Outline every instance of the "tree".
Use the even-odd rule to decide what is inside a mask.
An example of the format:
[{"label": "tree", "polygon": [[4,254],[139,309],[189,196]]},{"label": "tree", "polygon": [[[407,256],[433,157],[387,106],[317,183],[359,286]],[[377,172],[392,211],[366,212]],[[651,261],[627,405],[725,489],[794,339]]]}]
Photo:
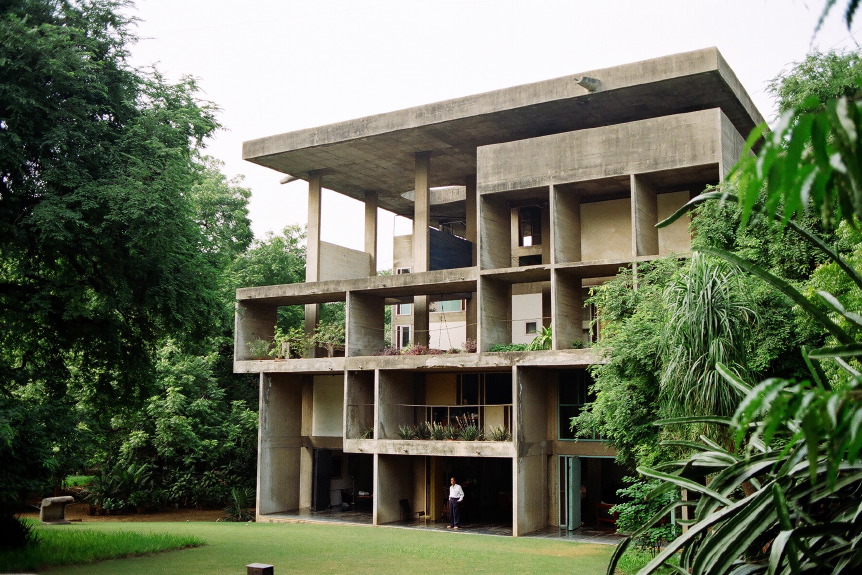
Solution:
[{"label": "tree", "polygon": [[[755,315],[739,284],[737,271],[719,260],[715,262],[696,252],[683,270],[673,278],[665,293],[668,308],[659,350],[662,366],[660,385],[659,412],[665,418],[692,416],[732,416],[739,399],[739,392],[720,375],[716,366],[724,365],[739,377],[747,377],[748,335],[752,330]],[[705,423],[700,426],[688,426],[681,430],[686,439],[695,439],[702,434],[727,445],[726,429]]]},{"label": "tree", "polygon": [[[862,99],[840,95],[822,104],[815,96],[785,111],[776,130],[767,136],[756,156],[742,158],[731,176],[739,178],[744,221],[761,219],[792,230],[829,258],[828,283],[843,288],[836,294],[821,290],[807,296],[789,282],[758,265],[720,249],[703,249],[758,277],[795,304],[829,335],[825,345],[802,352],[809,371],[803,379],[769,378],[752,387],[719,365],[725,379],[745,394],[732,419],[724,420],[737,445],[733,452],[708,441],[696,447],[694,455],[659,469],[641,468],[639,472],[666,482],[649,496],[658,497],[680,487],[694,491],[701,497],[693,509],[695,519],[689,530],[640,571],[651,574],[681,551],[679,573],[857,573],[862,566],[862,522],[862,373],[858,370],[862,357],[862,277],[858,269],[858,244],[853,247],[852,259],[846,259],[826,240],[797,225],[794,220],[809,209],[816,210],[825,226],[840,224],[844,237],[855,235],[862,220],[862,158]],[[607,571],[610,575],[628,542],[621,543]],[[762,127],[747,140],[751,148],[764,132]],[[712,201],[721,195],[709,193],[691,202]],[[851,1],[847,13],[848,24],[859,3]],[[675,500],[660,514],[689,503]],[[754,491],[739,490],[743,482],[749,482]],[[660,519],[659,513],[643,527],[648,528]]]},{"label": "tree", "polygon": [[[193,160],[203,142],[218,126],[213,105],[198,98],[196,83],[189,77],[170,85],[155,71],[134,70],[126,61],[126,45],[133,40],[127,19],[117,12],[121,2],[110,0],[11,0],[0,6],[0,326],[0,393],[3,397],[1,419],[29,408],[35,417],[43,410],[68,413],[81,400],[96,414],[119,406],[131,405],[148,396],[155,374],[154,349],[168,335],[185,344],[196,344],[208,335],[220,308],[216,269],[206,255],[207,238],[196,223],[188,192],[202,180]],[[43,485],[63,467],[59,460],[34,449],[24,427],[4,426],[0,448],[1,459],[28,460],[26,485]],[[67,418],[39,417],[39,438],[52,454],[62,446],[80,450],[77,434],[86,432],[87,424],[71,425]]]}]

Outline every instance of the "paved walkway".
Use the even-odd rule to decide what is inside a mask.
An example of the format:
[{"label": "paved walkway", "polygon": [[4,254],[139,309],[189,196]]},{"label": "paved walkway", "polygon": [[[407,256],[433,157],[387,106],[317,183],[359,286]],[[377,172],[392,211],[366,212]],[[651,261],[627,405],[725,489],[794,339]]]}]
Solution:
[{"label": "paved walkway", "polygon": [[[300,522],[327,522],[372,525],[372,513],[359,511],[343,511],[335,510],[331,511],[313,512],[304,510],[295,512],[270,514],[268,517]],[[526,537],[564,539],[571,541],[615,545],[623,538],[609,530],[600,530],[584,527],[573,531],[569,531],[555,527],[551,527],[527,534]],[[495,523],[474,523],[463,525],[459,532],[499,536],[512,537],[512,525]],[[449,531],[446,522],[423,521],[419,520],[395,522],[386,524],[387,527],[406,528],[424,530]]]}]

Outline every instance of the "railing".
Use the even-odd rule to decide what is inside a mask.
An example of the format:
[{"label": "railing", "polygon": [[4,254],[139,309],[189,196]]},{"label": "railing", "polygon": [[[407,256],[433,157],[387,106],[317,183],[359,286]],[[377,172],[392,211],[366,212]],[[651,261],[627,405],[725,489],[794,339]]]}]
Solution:
[{"label": "railing", "polygon": [[468,426],[474,426],[486,433],[491,427],[502,426],[511,430],[511,422],[512,404],[474,405],[445,405],[423,404],[398,404],[393,406],[397,410],[397,419],[399,424],[416,426],[432,423],[461,429]]}]

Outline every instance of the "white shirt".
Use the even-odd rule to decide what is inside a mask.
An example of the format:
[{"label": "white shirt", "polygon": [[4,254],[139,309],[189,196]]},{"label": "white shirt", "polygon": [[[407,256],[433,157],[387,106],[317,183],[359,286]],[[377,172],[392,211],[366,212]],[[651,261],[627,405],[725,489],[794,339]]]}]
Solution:
[{"label": "white shirt", "polygon": [[464,492],[460,485],[456,483],[455,485],[450,485],[449,490],[449,498],[457,498],[459,502],[463,500],[464,496]]}]

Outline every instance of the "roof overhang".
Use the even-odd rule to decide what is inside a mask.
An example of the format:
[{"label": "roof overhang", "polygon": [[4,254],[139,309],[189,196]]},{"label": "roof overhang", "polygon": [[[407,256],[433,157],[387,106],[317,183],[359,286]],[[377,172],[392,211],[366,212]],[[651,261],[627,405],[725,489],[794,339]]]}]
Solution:
[{"label": "roof overhang", "polygon": [[[720,108],[744,137],[763,120],[747,93],[715,47],[465,97],[248,141],[243,143],[243,159],[303,179],[315,172],[321,173],[324,187],[363,201],[365,192],[377,191],[379,207],[412,218],[414,202],[404,193],[414,188],[414,159],[417,152],[432,152],[430,187],[463,186],[467,177],[476,173],[476,147],[486,145],[706,109]],[[598,85],[582,86],[584,76],[598,80]]]}]

